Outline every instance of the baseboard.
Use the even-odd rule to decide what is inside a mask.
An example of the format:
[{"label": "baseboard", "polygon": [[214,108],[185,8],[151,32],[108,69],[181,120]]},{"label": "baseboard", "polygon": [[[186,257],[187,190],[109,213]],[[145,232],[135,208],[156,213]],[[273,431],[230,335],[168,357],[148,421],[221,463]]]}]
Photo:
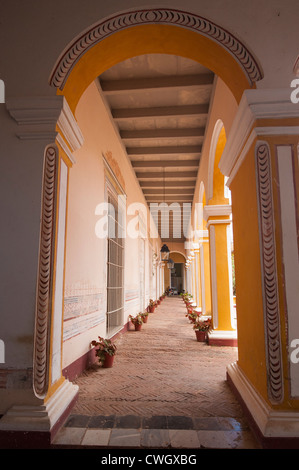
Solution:
[{"label": "baseboard", "polygon": [[78,396],[78,387],[65,380],[59,388],[46,403],[38,405],[28,406],[25,405],[21,406],[16,405],[10,408],[2,417],[0,423],[0,448],[5,449],[29,448],[33,449],[42,448],[49,448],[54,437],[68,416],[76,401]]},{"label": "baseboard", "polygon": [[222,331],[214,330],[208,333],[208,344],[212,346],[224,346],[237,347],[238,345],[237,332],[235,331]]},{"label": "baseboard", "polygon": [[[72,382],[78,377],[88,368],[98,360],[95,354],[94,348],[92,348],[82,356],[78,358],[73,362],[67,366],[62,370],[62,375],[67,379]],[[121,334],[125,333],[129,328],[129,321],[113,336],[110,339],[113,341],[115,341],[117,337]]]},{"label": "baseboard", "polygon": [[255,389],[249,381],[237,363],[233,363],[227,367],[227,380],[234,393],[237,397],[244,411],[253,432],[260,443],[262,448],[269,449],[299,449],[299,411],[290,411],[273,409]]}]

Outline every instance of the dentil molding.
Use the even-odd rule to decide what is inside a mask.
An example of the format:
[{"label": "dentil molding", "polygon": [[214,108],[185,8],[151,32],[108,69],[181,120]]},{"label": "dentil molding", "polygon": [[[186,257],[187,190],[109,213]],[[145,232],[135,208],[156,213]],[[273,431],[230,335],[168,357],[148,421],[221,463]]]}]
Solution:
[{"label": "dentil molding", "polygon": [[185,28],[198,33],[209,38],[221,46],[231,54],[243,70],[247,78],[250,85],[263,78],[263,74],[255,58],[240,40],[224,29],[220,26],[207,19],[189,12],[174,9],[164,8],[158,8],[154,9],[142,9],[126,11],[106,18],[89,28],[75,39],[59,58],[50,77],[50,84],[62,90],[72,69],[84,54],[95,45],[116,32],[135,26],[149,24],[160,24],[173,25]]}]

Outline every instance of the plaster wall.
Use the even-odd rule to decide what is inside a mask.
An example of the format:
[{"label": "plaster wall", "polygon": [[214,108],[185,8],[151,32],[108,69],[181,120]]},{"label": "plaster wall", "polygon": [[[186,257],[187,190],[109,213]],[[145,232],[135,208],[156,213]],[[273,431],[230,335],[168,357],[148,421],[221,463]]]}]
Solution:
[{"label": "plaster wall", "polygon": [[[42,95],[56,93],[48,87],[48,78],[57,59],[70,42],[90,26],[104,18],[124,10],[162,7],[154,0],[148,0],[145,4],[132,0],[127,1],[124,9],[124,1],[101,2],[90,0],[83,5],[79,0],[71,0],[44,2],[12,0],[1,4],[1,22],[0,39],[3,46],[0,53],[1,77],[5,81],[7,95]],[[258,83],[258,88],[288,88],[293,77],[292,68],[298,53],[297,41],[298,37],[297,20],[299,13],[299,5],[297,0],[274,0],[270,2],[266,0],[253,0],[249,2],[232,0],[223,4],[222,0],[202,0],[199,4],[198,0],[186,0],[183,5],[181,0],[165,0],[162,6],[192,12],[217,23],[240,39],[257,57],[264,72],[264,79]],[[22,81],[16,70],[17,63],[17,70],[22,70]]]},{"label": "plaster wall", "polygon": [[[107,155],[114,160],[114,169],[118,174],[127,198],[127,229],[130,222],[137,232],[138,220],[133,203],[139,205],[135,208],[145,209],[144,197],[112,124],[101,96],[94,82],[83,95],[77,108],[76,117],[84,138],[84,144],[76,154],[76,164],[70,169],[66,249],[64,316],[63,368],[88,352],[90,342],[98,336],[106,336],[106,239],[96,235],[96,224],[102,217],[96,214],[96,207],[105,200],[105,176],[103,156]],[[129,314],[134,315],[140,311],[139,287],[140,270],[139,255],[139,240],[130,236],[128,231],[125,242],[125,258],[124,285],[125,307],[123,324],[127,323]],[[148,239],[145,239],[144,264],[145,294],[149,292],[149,271]],[[149,214],[145,210],[145,220]],[[159,243],[155,240],[154,245]]]}]

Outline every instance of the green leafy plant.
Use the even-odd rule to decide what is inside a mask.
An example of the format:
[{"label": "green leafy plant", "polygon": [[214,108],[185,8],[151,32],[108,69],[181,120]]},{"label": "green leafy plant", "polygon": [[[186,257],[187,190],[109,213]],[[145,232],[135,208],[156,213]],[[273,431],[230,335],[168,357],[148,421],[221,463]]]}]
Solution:
[{"label": "green leafy plant", "polygon": [[190,322],[195,324],[198,320],[199,316],[197,315],[199,314],[193,311],[188,312],[185,316],[190,320]]},{"label": "green leafy plant", "polygon": [[212,329],[212,324],[211,319],[208,319],[204,320],[197,320],[193,325],[193,329],[206,332],[207,333],[211,331]]},{"label": "green leafy plant", "polygon": [[99,362],[104,362],[106,355],[113,356],[115,355],[117,348],[115,344],[109,339],[105,339],[105,338],[98,336],[98,341],[94,340],[90,344],[95,347],[96,351],[96,355],[99,359]]},{"label": "green leafy plant", "polygon": [[139,314],[135,316],[129,315],[129,318],[130,320],[134,325],[139,324],[139,325],[143,323],[142,315],[140,314]]},{"label": "green leafy plant", "polygon": [[140,315],[143,321],[149,314],[147,311],[140,314]]}]

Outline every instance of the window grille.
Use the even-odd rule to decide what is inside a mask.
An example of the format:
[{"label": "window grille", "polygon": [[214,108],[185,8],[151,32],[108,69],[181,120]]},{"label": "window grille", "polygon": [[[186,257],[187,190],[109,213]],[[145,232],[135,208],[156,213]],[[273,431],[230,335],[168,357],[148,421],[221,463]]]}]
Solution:
[{"label": "window grille", "polygon": [[107,311],[106,332],[108,337],[113,335],[123,325],[124,305],[124,248],[125,238],[122,236],[124,232],[124,211],[119,201],[118,195],[114,189],[107,185],[108,215],[108,227],[107,250]]}]

